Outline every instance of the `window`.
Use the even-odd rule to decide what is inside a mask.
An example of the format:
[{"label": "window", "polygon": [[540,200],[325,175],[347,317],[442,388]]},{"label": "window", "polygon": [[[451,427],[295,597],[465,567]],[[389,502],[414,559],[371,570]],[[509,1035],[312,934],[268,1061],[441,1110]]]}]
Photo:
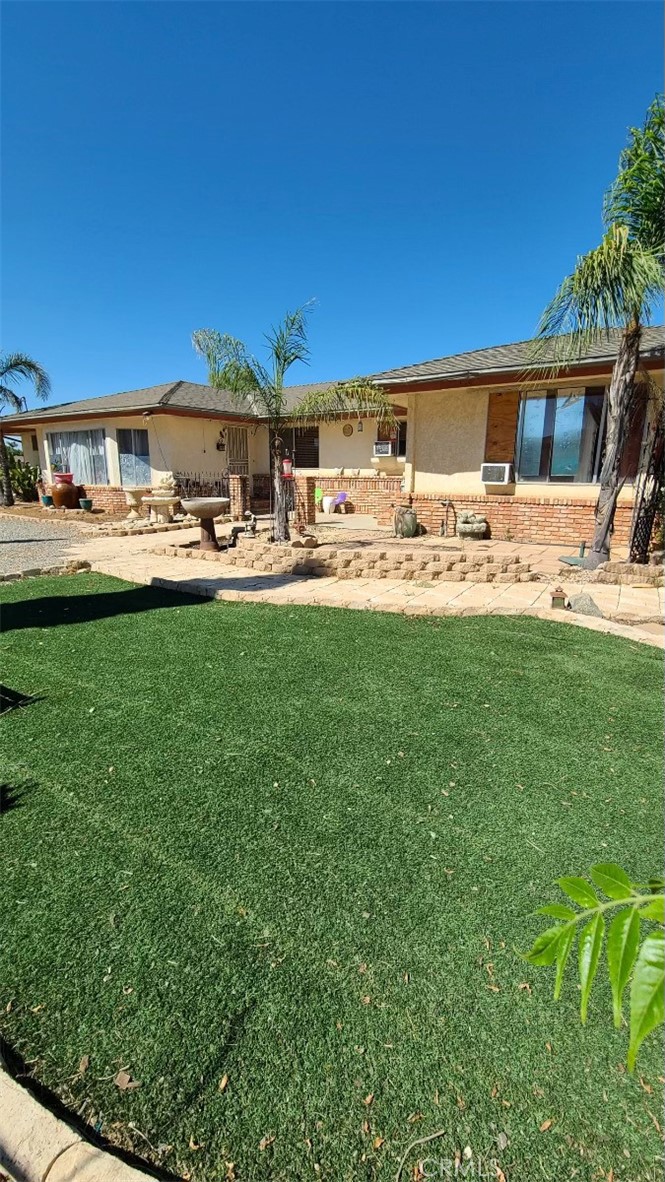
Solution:
[{"label": "window", "polygon": [[144,429],[117,429],[117,437],[121,485],[128,487],[151,487],[151,471],[148,438],[148,431]]},{"label": "window", "polygon": [[377,441],[390,441],[394,444],[393,451],[395,456],[402,457],[406,455],[407,419],[400,419],[396,422],[389,426],[382,424],[377,424]]},{"label": "window", "polygon": [[34,452],[38,452],[38,440],[36,434],[31,434],[31,447]]},{"label": "window", "polygon": [[72,472],[76,484],[108,484],[105,451],[105,433],[102,429],[51,433],[47,435],[51,466],[57,471]]},{"label": "window", "polygon": [[519,480],[590,483],[598,480],[602,459],[605,419],[604,387],[588,387],[571,390],[549,390],[527,395],[521,401],[518,439],[517,472]]},{"label": "window", "polygon": [[284,454],[290,456],[295,468],[306,469],[317,469],[319,465],[319,430],[318,426],[306,428],[283,427],[282,434]]}]

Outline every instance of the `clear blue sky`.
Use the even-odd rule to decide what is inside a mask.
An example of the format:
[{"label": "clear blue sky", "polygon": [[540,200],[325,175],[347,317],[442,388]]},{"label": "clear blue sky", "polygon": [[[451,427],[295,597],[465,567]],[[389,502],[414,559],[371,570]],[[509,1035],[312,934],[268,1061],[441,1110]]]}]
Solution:
[{"label": "clear blue sky", "polygon": [[57,402],[182,378],[206,381],[204,367],[191,350],[190,333],[208,325],[241,337],[258,352],[264,329],[285,311],[314,296],[310,368],[290,371],[292,381],[343,377],[529,336],[558,282],[582,252],[598,241],[602,192],[613,177],[628,125],[640,122],[661,81],[662,16],[657,2],[549,2],[272,2],[4,3],[3,53],[4,185],[3,348],[26,350],[48,367]]}]

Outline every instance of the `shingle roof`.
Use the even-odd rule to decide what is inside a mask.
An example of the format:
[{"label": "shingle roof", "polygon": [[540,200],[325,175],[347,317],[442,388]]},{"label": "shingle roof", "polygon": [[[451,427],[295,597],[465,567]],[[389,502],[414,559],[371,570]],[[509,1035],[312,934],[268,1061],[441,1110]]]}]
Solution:
[{"label": "shingle roof", "polygon": [[238,406],[230,393],[210,386],[181,380],[132,391],[128,391],[49,407],[41,407],[15,415],[3,416],[2,423],[19,425],[21,421],[68,417],[88,414],[102,417],[107,412],[147,410],[168,406],[219,414],[244,415],[248,413]]},{"label": "shingle roof", "polygon": [[[373,374],[373,380],[386,383],[453,378],[470,378],[501,371],[520,372],[528,365],[528,350],[531,340],[519,342],[457,354]],[[611,330],[600,335],[596,343],[581,356],[580,364],[589,364],[613,361],[617,352],[620,330]],[[643,331],[641,353],[642,357],[662,357],[665,343],[664,326],[647,327]],[[545,367],[549,364],[546,352],[539,363]]]},{"label": "shingle roof", "polygon": [[[46,407],[2,417],[2,424],[20,427],[22,422],[28,423],[88,414],[100,417],[109,412],[140,411],[164,407],[214,414],[262,418],[261,412],[239,406],[230,392],[203,384],[181,380],[145,388]],[[458,354],[370,375],[373,381],[387,385],[441,379],[473,379],[497,372],[521,372],[526,365],[529,340]],[[598,338],[597,344],[587,351],[581,359],[582,364],[610,362],[616,357],[619,330],[613,330]],[[662,357],[665,349],[665,329],[663,325],[644,328],[641,353],[646,358]],[[292,412],[304,397],[312,392],[327,390],[333,382],[320,382],[286,387],[285,409]],[[548,365],[545,356],[541,364]]]}]

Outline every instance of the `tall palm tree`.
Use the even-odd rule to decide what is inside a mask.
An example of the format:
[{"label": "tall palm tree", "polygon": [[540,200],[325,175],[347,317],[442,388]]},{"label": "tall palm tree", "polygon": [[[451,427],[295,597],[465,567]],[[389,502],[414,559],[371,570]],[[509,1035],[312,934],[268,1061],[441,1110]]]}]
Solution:
[{"label": "tall palm tree", "polygon": [[310,355],[307,339],[307,317],[313,306],[309,303],[285,315],[281,323],[266,334],[269,358],[267,367],[258,361],[238,339],[211,329],[196,330],[192,336],[193,348],[207,362],[209,383],[214,387],[230,391],[239,405],[263,414],[268,420],[273,483],[273,537],[276,542],[289,541],[288,508],[283,470],[284,447],[283,432],[286,422],[295,419],[300,422],[325,420],[343,412],[371,414],[380,421],[392,422],[394,418],[392,406],[381,389],[362,379],[336,384],[323,391],[312,394],[296,410],[289,410],[285,378],[290,367],[297,362],[307,363]]},{"label": "tall palm tree", "polygon": [[621,461],[639,401],[637,380],[642,329],[662,293],[665,253],[665,149],[663,96],[658,96],[649,108],[643,127],[630,129],[628,146],[621,153],[618,175],[606,195],[603,210],[605,233],[599,246],[579,258],[573,271],[565,280],[542,315],[532,357],[534,363],[547,354],[556,368],[576,362],[599,333],[621,329],[618,351],[608,391],[606,443],[595,515],[594,543],[583,565],[592,569],[607,560],[618,497],[626,478],[621,473]]},{"label": "tall palm tree", "polygon": [[[32,383],[36,396],[42,400],[47,400],[51,391],[50,379],[46,371],[41,365],[24,353],[0,354],[0,412],[7,408],[14,413],[20,413],[25,407],[24,398],[16,392],[15,385],[23,379]],[[0,465],[2,472],[3,500],[4,506],[11,507],[14,503],[14,499],[11,481],[9,456],[5,443],[0,419]]]}]

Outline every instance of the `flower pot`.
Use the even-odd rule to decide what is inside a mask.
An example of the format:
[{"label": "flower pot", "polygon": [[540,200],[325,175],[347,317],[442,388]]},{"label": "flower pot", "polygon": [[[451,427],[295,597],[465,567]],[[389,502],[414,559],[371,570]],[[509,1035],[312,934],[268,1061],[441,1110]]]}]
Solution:
[{"label": "flower pot", "polygon": [[45,494],[41,494],[41,502],[44,507],[49,507],[53,506],[53,499],[51,495]]},{"label": "flower pot", "polygon": [[72,483],[68,481],[54,483],[51,488],[51,494],[54,506],[57,508],[74,509],[78,508],[79,502],[78,492],[76,486]]},{"label": "flower pot", "polygon": [[79,504],[81,509],[85,511],[91,511],[93,502],[91,498],[84,498],[79,498]]},{"label": "flower pot", "polygon": [[56,484],[62,483],[67,484],[73,484],[73,473],[57,472],[59,473],[54,473],[54,480]]}]

